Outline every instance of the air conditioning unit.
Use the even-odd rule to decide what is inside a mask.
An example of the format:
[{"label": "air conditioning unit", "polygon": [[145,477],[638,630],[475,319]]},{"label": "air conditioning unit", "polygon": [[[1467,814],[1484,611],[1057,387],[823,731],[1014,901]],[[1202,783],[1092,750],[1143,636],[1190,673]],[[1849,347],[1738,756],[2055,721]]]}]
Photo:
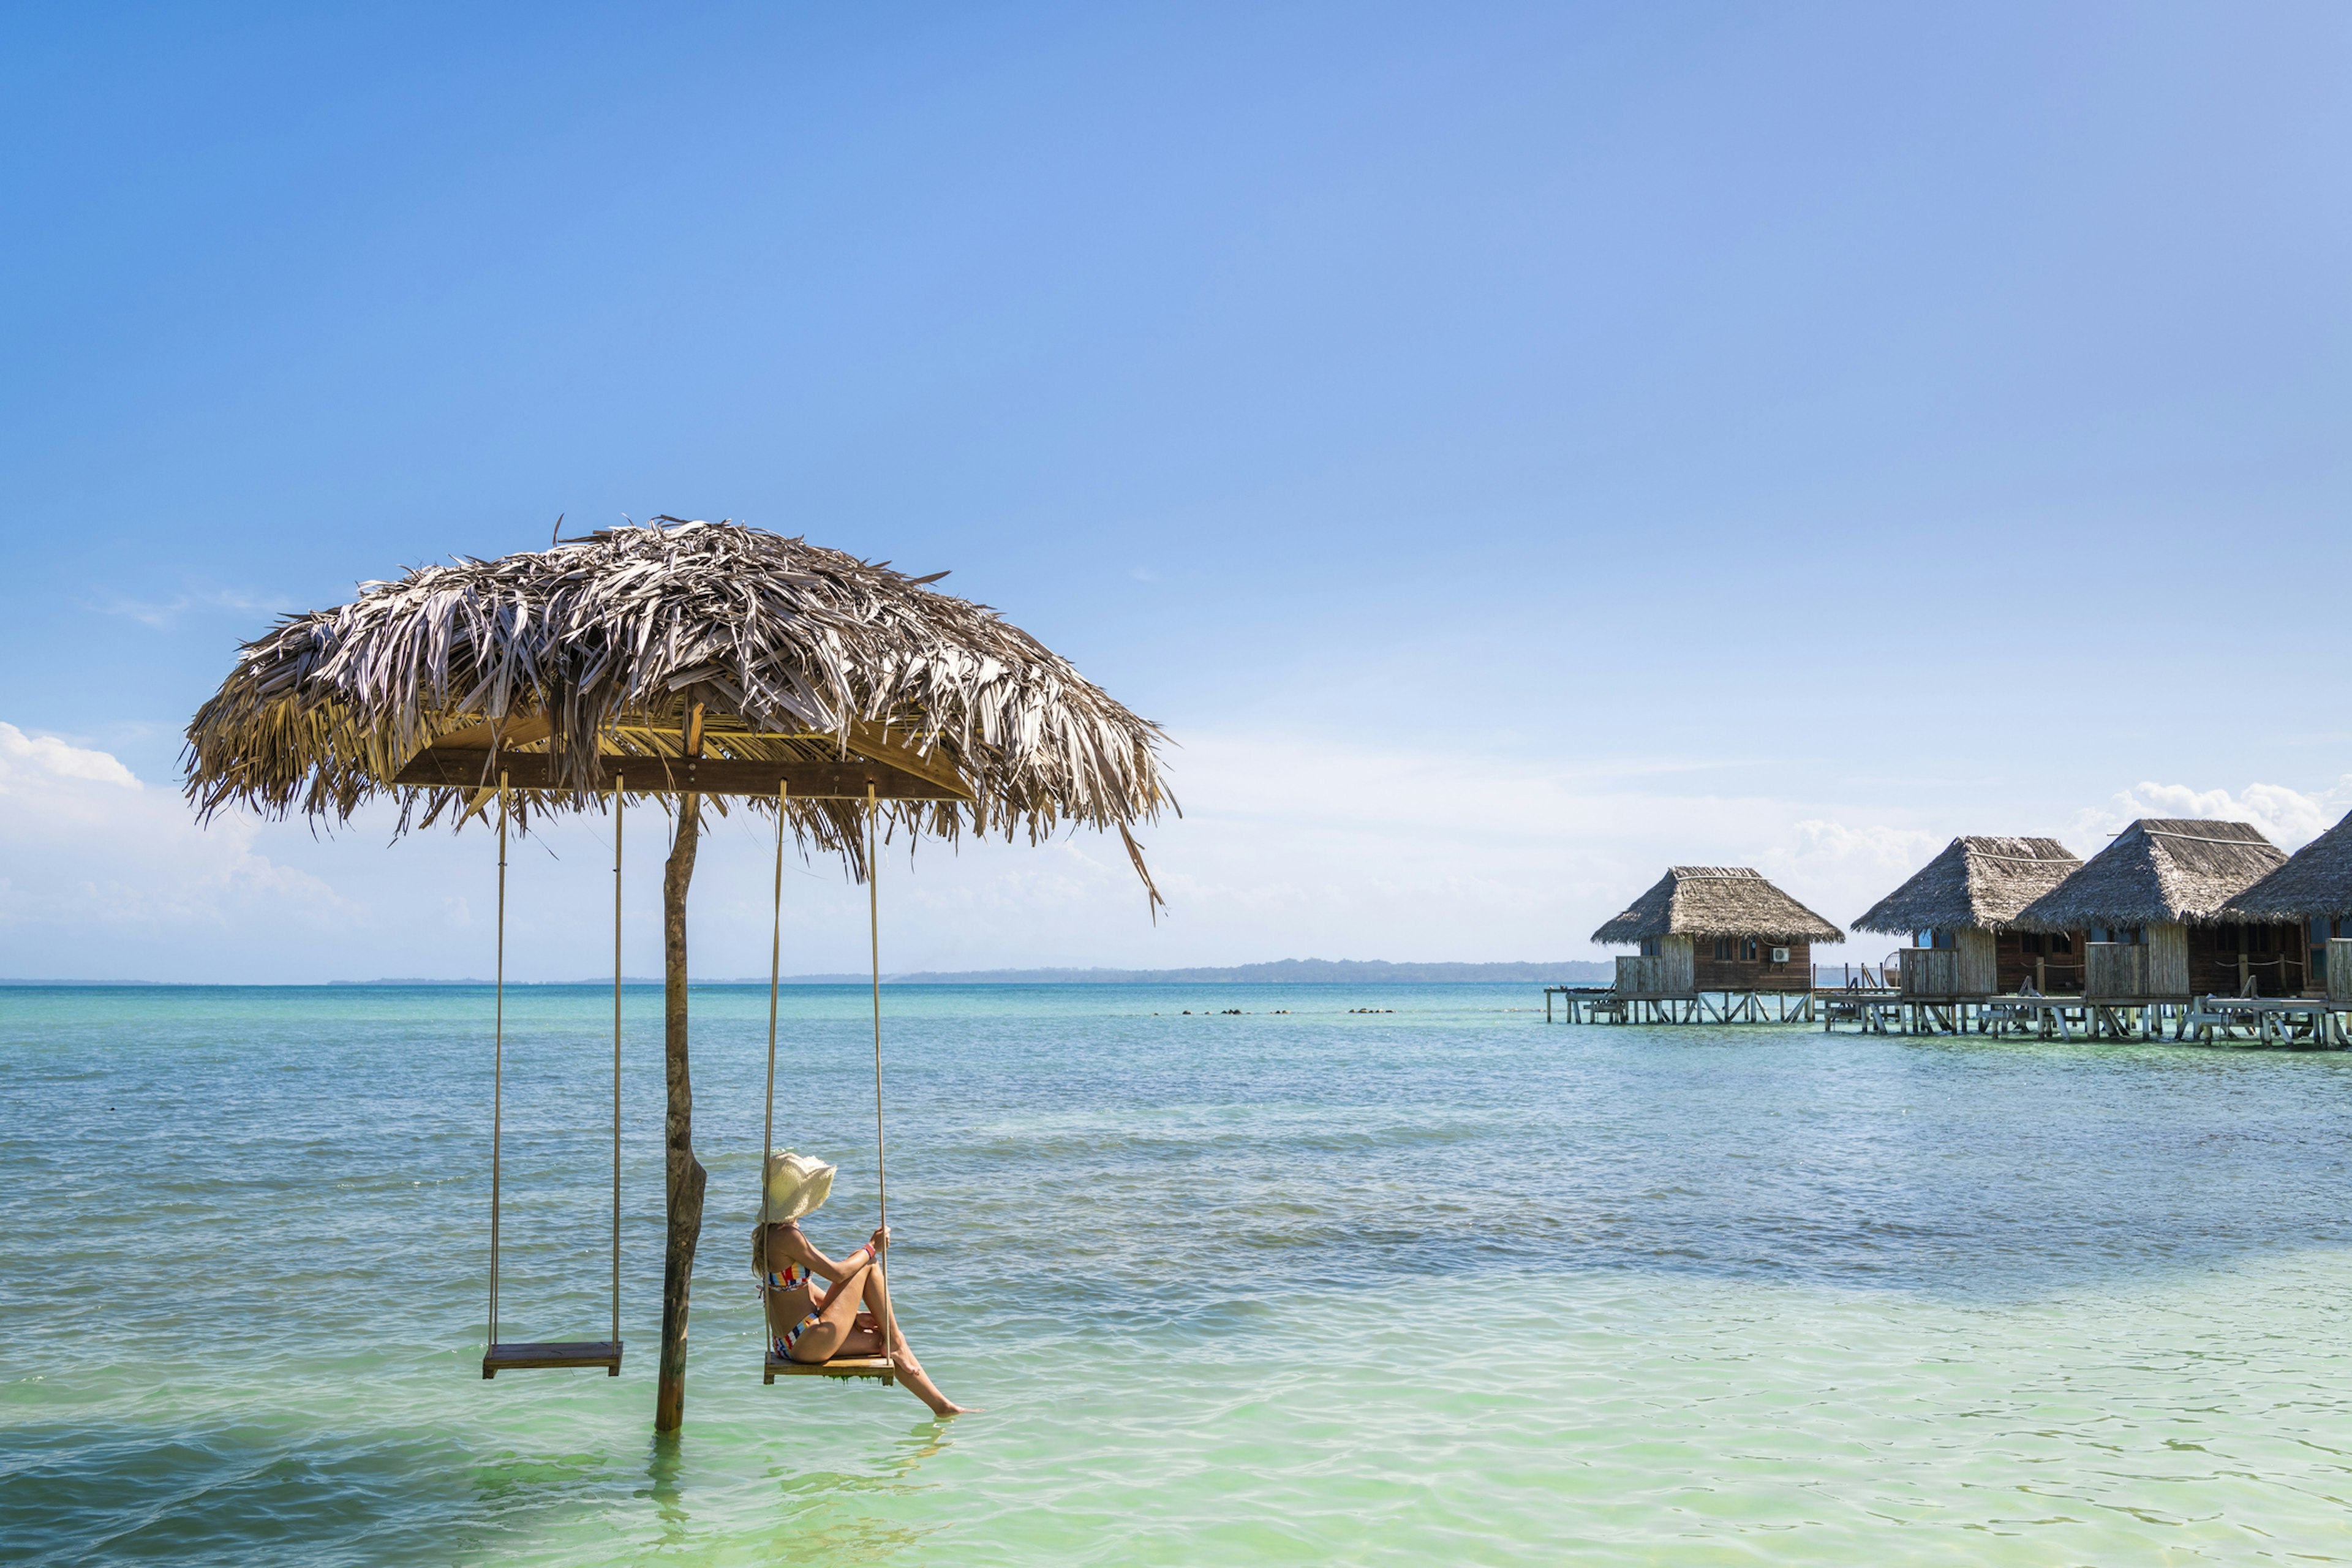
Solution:
[{"label": "air conditioning unit", "polygon": [[1771,955],[1771,962],[1775,963],[1785,963],[1790,961],[1790,950],[1786,947],[1775,947],[1770,950]]}]

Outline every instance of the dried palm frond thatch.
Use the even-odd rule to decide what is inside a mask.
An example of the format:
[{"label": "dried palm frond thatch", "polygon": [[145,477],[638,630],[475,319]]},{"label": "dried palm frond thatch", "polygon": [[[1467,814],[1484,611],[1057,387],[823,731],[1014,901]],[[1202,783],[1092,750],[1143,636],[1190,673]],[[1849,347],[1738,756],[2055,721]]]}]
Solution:
[{"label": "dried palm frond thatch", "polygon": [[2020,910],[2012,923],[2021,931],[2070,931],[2095,927],[2134,927],[2171,922],[2207,925],[2226,919],[2229,902],[2286,861],[2284,854],[2250,824],[2198,819],[2140,819],[2053,889]]},{"label": "dried palm frond thatch", "polygon": [[2227,920],[2262,922],[2352,917],[2352,813],[2297,852],[2283,865],[2232,900],[2224,913]]},{"label": "dried palm frond thatch", "polygon": [[1902,934],[1929,930],[2006,930],[2027,905],[2059,884],[2083,863],[2061,843],[2047,837],[1967,836],[1956,837],[1944,851],[1853,923],[1854,931]]},{"label": "dried palm frond thatch", "polygon": [[[204,816],[230,805],[337,823],[379,795],[399,800],[401,831],[480,800],[479,789],[394,784],[394,774],[428,745],[457,740],[480,747],[479,785],[496,785],[498,756],[536,752],[556,790],[536,795],[537,809],[589,807],[617,768],[683,754],[689,709],[703,707],[703,755],[759,763],[865,757],[955,782],[965,799],[888,802],[885,822],[951,839],[965,832],[1042,840],[1064,822],[1118,830],[1149,889],[1150,880],[1128,829],[1171,805],[1155,750],[1164,736],[991,608],[929,589],[932,581],[746,525],[663,518],[514,555],[416,569],[396,582],[365,584],[352,604],[291,616],[242,650],[235,668],[187,730],[186,793]],[[793,799],[789,818],[802,842],[841,854],[862,875],[858,803]]]},{"label": "dried palm frond thatch", "polygon": [[1844,941],[1842,931],[1785,893],[1751,868],[1681,866],[1673,868],[1630,908],[1597,929],[1591,940],[1603,945],[1629,944],[1670,935],[1699,937],[1749,936],[1781,943]]},{"label": "dried palm frond thatch", "polygon": [[[663,878],[666,1246],[655,1428],[670,1433],[683,1422],[689,1291],[709,1177],[693,1147],[687,909],[704,798],[781,810],[800,841],[836,853],[871,884],[862,832],[868,810],[914,837],[993,833],[1041,841],[1064,822],[1118,830],[1154,908],[1160,900],[1129,827],[1170,806],[1156,752],[1163,735],[989,608],[930,590],[932,581],[747,526],[665,518],[494,560],[463,559],[362,587],[352,604],[289,618],[252,644],[188,729],[186,792],[203,817],[232,805],[335,825],[378,795],[399,804],[398,832],[501,798],[499,887],[503,921],[508,813],[602,809],[601,792],[674,798],[676,816]],[[877,1190],[881,1173],[881,1013],[878,973],[874,988]],[[484,1375],[498,1347],[494,1284]]]}]

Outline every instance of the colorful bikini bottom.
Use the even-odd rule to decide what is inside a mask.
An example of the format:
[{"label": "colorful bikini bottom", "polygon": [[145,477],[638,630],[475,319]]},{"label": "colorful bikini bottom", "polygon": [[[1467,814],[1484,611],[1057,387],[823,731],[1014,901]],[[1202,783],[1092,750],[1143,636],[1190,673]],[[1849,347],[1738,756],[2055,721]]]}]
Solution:
[{"label": "colorful bikini bottom", "polygon": [[772,1342],[775,1353],[780,1356],[788,1356],[791,1350],[806,1332],[821,1321],[821,1314],[811,1311]]}]

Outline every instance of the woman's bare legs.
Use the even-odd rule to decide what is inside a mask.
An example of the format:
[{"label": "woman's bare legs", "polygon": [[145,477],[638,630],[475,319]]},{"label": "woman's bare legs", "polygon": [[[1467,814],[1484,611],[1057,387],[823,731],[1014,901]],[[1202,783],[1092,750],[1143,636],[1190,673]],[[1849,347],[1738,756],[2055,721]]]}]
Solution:
[{"label": "woman's bare legs", "polygon": [[[971,1412],[971,1408],[955,1405],[936,1387],[915,1357],[889,1306],[887,1283],[877,1265],[862,1271],[862,1294],[866,1311],[858,1313],[839,1353],[888,1354],[901,1382],[939,1416]],[[877,1324],[888,1322],[894,1331],[894,1343],[886,1351]]]},{"label": "woman's bare legs", "polygon": [[834,1283],[814,1306],[819,1321],[810,1327],[787,1352],[791,1360],[810,1364],[820,1363],[843,1352],[855,1326],[860,1298],[859,1284],[871,1265],[862,1264],[842,1279]]},{"label": "woman's bare legs", "polygon": [[810,1365],[843,1355],[889,1355],[899,1380],[938,1415],[966,1413],[968,1408],[953,1404],[933,1384],[908,1345],[902,1331],[895,1334],[895,1345],[886,1352],[877,1324],[885,1321],[898,1328],[888,1309],[887,1289],[878,1265],[864,1264],[833,1285],[816,1309],[819,1320],[793,1345],[789,1358]]}]

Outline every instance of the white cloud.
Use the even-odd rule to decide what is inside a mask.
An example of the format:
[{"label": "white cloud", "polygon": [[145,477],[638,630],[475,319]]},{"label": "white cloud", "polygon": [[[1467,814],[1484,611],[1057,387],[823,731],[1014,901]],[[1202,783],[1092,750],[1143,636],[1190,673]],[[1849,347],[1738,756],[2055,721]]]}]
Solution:
[{"label": "white cloud", "polygon": [[2250,822],[2282,847],[2293,851],[2338,822],[2352,805],[2352,775],[2346,775],[2329,789],[2310,794],[2282,785],[2253,783],[2234,794],[2224,788],[2198,789],[2193,785],[2144,782],[2112,796],[2108,805],[2079,812],[2070,825],[2069,844],[2079,852],[2091,853],[2105,846],[2108,838],[2133,821],[2145,816]]},{"label": "white cloud", "polygon": [[1852,823],[1826,820],[1822,804],[1695,788],[1703,763],[1582,758],[1568,763],[1314,742],[1286,735],[1191,736],[1173,762],[1188,819],[1156,835],[1155,870],[1175,906],[1173,924],[1212,949],[1180,962],[1225,962],[1281,955],[1449,959],[1603,958],[1588,933],[1676,862],[1756,864],[1839,924],[1880,896],[1941,841],[1862,808],[1838,808]]},{"label": "white cloud", "polygon": [[273,595],[262,595],[237,590],[216,590],[201,593],[184,593],[161,601],[145,601],[116,596],[92,606],[103,614],[123,616],[158,629],[169,627],[189,612],[279,615],[291,607],[290,601]]},{"label": "white cloud", "polygon": [[26,795],[54,793],[52,784],[58,781],[92,781],[137,790],[142,785],[116,758],[106,752],[75,747],[53,736],[28,736],[15,725],[0,721],[0,795]]},{"label": "white cloud", "polygon": [[[1674,863],[1752,864],[1841,927],[1886,893],[1961,828],[1896,800],[1796,798],[1734,782],[1772,777],[1735,759],[1581,756],[1556,761],[1264,732],[1192,733],[1170,760],[1188,815],[1138,833],[1172,910],[1155,925],[1117,838],[1066,834],[1042,847],[992,843],[891,851],[881,881],[885,967],[897,970],[1094,964],[1153,967],[1307,956],[1443,960],[1604,958],[1587,936]],[[333,837],[227,814],[200,829],[174,788],[142,782],[109,752],[0,727],[0,973],[265,981],[489,973],[497,891],[494,834],[430,832],[390,846],[388,817],[377,811]],[[509,881],[508,973],[522,980],[580,979],[610,970],[610,825],[594,818],[553,823],[514,845]],[[773,842],[765,825],[739,815],[713,824],[698,861],[693,897],[694,972],[711,978],[766,973]],[[2144,814],[2243,817],[2292,847],[2330,823],[2352,786],[2314,794],[2259,784],[2234,792],[2144,783],[2082,818],[2069,840],[2095,850],[2107,830]],[[856,971],[866,963],[866,896],[830,862],[789,865],[783,925],[787,973]],[[662,814],[631,812],[624,972],[658,973]]]},{"label": "white cloud", "polygon": [[[155,943],[168,943],[191,931],[252,918],[263,942],[276,921],[345,923],[352,911],[324,881],[256,851],[258,823],[227,816],[200,831],[174,792],[149,789],[113,755],[0,723],[0,849],[9,873],[0,890],[0,927],[9,930],[7,971],[16,974],[131,974],[154,967]],[[124,970],[126,941],[140,948],[132,969]]]},{"label": "white cloud", "polygon": [[1906,875],[1925,862],[1931,852],[1948,841],[1932,833],[1880,825],[1854,827],[1839,822],[1813,819],[1795,824],[1793,847],[1772,857],[1778,860],[1817,868],[1857,866],[1874,874],[1898,872]]},{"label": "white cloud", "polygon": [[[1899,885],[1949,841],[1950,835],[1883,824],[1851,825],[1834,820],[1809,819],[1796,822],[1783,842],[1761,850],[1754,863],[1785,889],[1842,928]],[[1857,935],[1853,941],[1872,952],[1886,940],[1877,935]]]}]

